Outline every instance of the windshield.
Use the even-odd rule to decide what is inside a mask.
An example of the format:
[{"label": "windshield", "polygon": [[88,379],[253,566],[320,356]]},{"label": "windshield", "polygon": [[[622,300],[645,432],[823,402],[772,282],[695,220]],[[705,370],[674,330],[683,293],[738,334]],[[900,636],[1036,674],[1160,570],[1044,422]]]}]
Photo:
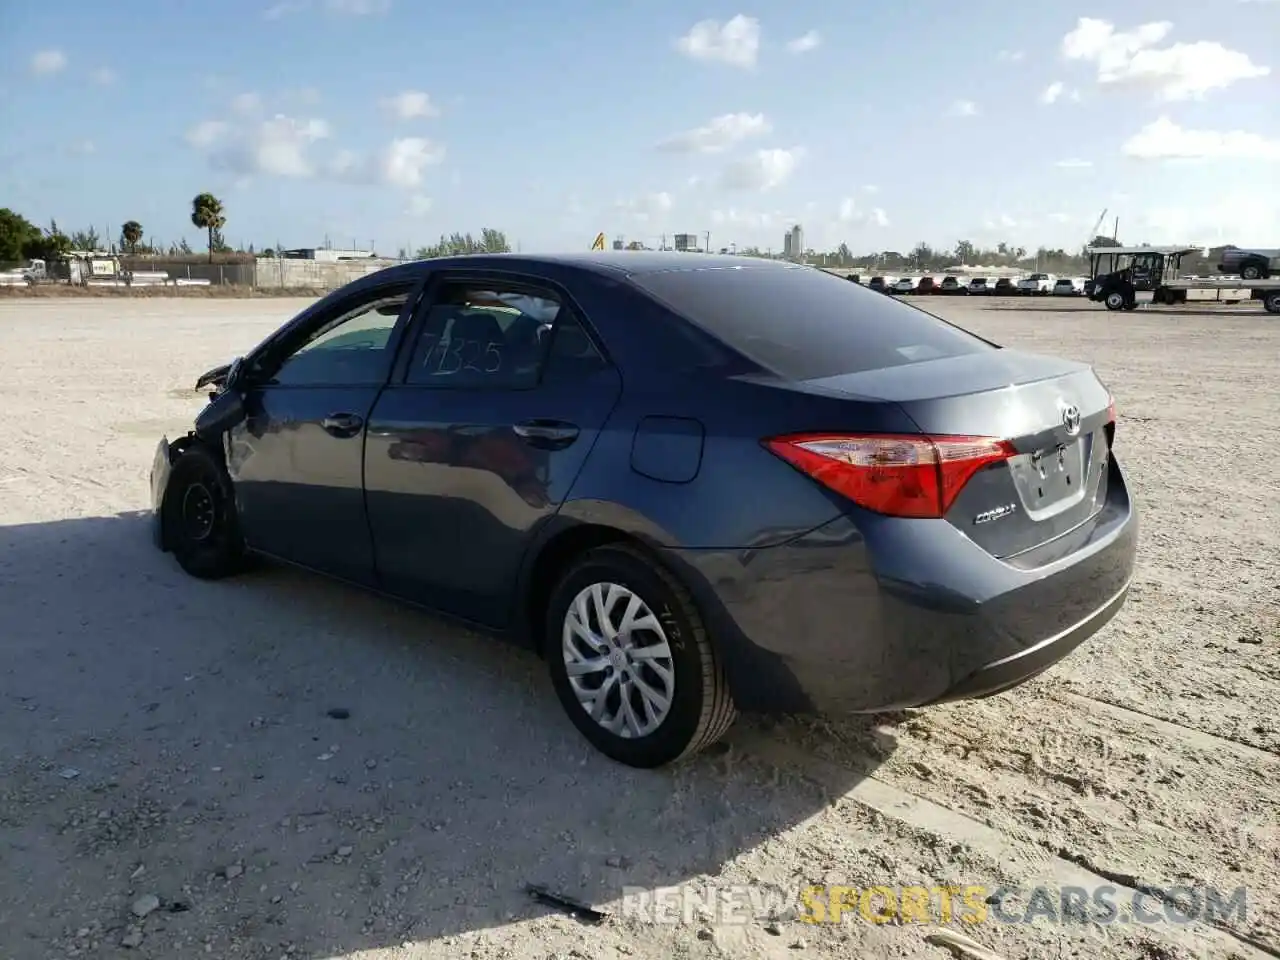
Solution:
[{"label": "windshield", "polygon": [[824,272],[802,267],[774,269],[698,269],[665,271],[633,276],[633,283],[723,343],[780,376],[794,380],[806,380],[980,352],[995,348],[984,340],[909,305],[870,292]]}]

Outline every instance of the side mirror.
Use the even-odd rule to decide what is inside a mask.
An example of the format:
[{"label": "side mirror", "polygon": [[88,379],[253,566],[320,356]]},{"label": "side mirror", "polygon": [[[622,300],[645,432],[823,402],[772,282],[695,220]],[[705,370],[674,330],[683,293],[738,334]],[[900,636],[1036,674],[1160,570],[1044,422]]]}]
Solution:
[{"label": "side mirror", "polygon": [[237,390],[227,389],[219,394],[213,395],[210,402],[196,418],[194,429],[197,436],[204,441],[215,445],[219,443],[222,435],[245,420],[244,398]]}]

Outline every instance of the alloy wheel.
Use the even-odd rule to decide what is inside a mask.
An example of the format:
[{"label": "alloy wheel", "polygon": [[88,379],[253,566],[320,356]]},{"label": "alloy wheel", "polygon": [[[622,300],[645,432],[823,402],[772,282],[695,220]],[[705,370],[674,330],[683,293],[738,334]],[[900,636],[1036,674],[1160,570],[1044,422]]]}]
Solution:
[{"label": "alloy wheel", "polygon": [[615,583],[595,583],[579,591],[565,614],[562,631],[562,653],[570,687],[583,710],[606,731],[626,739],[642,738],[655,732],[671,711],[676,681],[671,649],[663,626],[646,602],[629,588]]}]

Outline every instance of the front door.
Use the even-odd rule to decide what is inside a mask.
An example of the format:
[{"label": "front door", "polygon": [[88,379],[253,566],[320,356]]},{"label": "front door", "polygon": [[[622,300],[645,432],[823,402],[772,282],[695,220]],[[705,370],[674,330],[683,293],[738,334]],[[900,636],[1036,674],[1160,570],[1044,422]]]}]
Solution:
[{"label": "front door", "polygon": [[468,619],[497,627],[507,626],[510,599],[525,550],[540,525],[555,513],[568,493],[621,391],[621,378],[594,343],[563,291],[502,276],[449,273],[424,298],[405,363],[380,397],[370,417],[365,466],[366,495],[380,581],[392,591]]},{"label": "front door", "polygon": [[228,435],[228,460],[245,538],[252,549],[356,582],[369,583],[373,581],[373,555],[363,497],[363,452],[366,421],[392,366],[398,331],[406,323],[417,282],[400,282],[365,289],[333,304],[292,336],[276,355],[252,372],[246,398],[246,420]]}]

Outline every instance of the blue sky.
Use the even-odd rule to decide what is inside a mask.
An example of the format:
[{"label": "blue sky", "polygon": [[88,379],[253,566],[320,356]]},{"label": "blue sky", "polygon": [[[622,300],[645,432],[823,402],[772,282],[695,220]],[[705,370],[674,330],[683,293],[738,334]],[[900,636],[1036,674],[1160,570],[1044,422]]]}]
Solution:
[{"label": "blue sky", "polygon": [[224,0],[215,6],[120,0],[63,10],[19,3],[6,10],[0,44],[0,204],[69,230],[139,220],[155,241],[202,240],[189,221],[190,197],[207,189],[225,200],[228,241],[259,246],[370,243],[386,254],[451,231],[496,226],[526,250],[585,248],[598,231],[656,244],[662,234],[710,232],[712,246],[781,246],[784,229],[799,221],[811,246],[827,249],[843,241],[856,251],[971,241],[1078,247],[1104,206],[1127,241],[1280,244],[1280,53],[1280,0],[1127,0],[1123,3],[916,0],[906,5],[802,2],[765,8],[718,0],[602,4],[578,0],[435,2],[400,0]]}]

